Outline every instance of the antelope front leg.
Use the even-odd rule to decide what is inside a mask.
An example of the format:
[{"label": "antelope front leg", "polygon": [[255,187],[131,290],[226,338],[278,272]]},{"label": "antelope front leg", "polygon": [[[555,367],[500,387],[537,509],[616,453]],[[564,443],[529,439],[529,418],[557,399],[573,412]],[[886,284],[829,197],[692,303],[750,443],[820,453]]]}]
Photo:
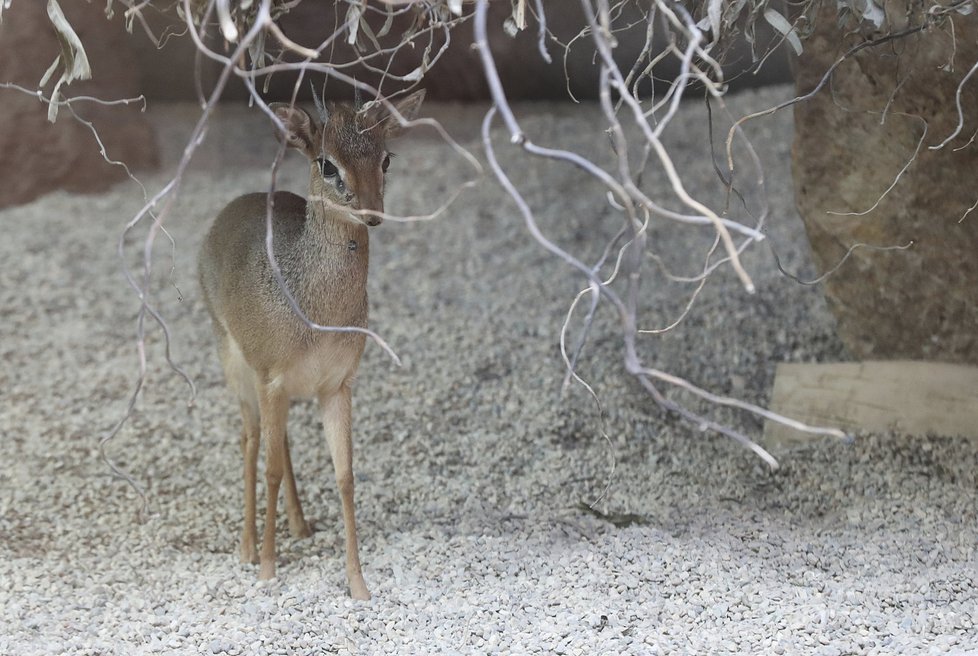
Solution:
[{"label": "antelope front leg", "polygon": [[266,469],[267,503],[263,541],[260,557],[260,569],[259,578],[263,580],[271,579],[275,576],[276,562],[275,536],[278,493],[285,469],[285,441],[288,407],[289,401],[283,391],[267,384],[263,384],[260,395],[261,433],[266,445]]},{"label": "antelope front leg", "polygon": [[351,597],[360,600],[366,600],[371,597],[363,580],[358,550],[358,541],[354,509],[354,482],[352,470],[351,403],[351,391],[348,385],[344,385],[339,392],[329,397],[320,398],[324,427],[332,458],[341,501],[345,530],[346,556],[346,569]]}]

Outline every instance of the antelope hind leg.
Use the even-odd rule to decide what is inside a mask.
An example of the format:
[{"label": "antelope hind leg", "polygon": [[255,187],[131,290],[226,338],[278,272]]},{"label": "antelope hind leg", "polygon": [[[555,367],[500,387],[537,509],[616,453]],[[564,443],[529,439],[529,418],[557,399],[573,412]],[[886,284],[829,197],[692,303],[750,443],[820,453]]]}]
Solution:
[{"label": "antelope hind leg", "polygon": [[263,384],[260,389],[261,433],[266,446],[266,470],[267,502],[263,541],[260,557],[260,569],[259,578],[265,580],[274,578],[276,570],[276,554],[275,539],[278,493],[285,471],[285,436],[289,400],[283,391],[271,385]]},{"label": "antelope hind leg", "polygon": [[258,409],[245,401],[241,401],[241,410],[243,425],[241,439],[241,447],[244,465],[244,523],[240,548],[240,558],[242,563],[258,563],[256,516],[256,500],[257,466],[260,428],[260,421]]},{"label": "antelope hind leg", "polygon": [[311,527],[305,519],[298,493],[291,457],[287,431],[284,439],[285,493],[285,504],[289,522],[290,532],[293,537],[300,538],[310,537],[312,533]]}]

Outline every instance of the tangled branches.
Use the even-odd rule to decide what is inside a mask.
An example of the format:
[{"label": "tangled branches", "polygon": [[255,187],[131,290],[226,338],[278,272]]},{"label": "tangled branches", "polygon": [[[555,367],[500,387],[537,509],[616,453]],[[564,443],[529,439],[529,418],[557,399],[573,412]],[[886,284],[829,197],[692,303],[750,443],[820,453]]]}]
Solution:
[{"label": "tangled branches", "polygon": [[[532,238],[580,276],[582,289],[571,301],[559,340],[568,378],[592,390],[577,372],[599,306],[609,305],[619,322],[624,368],[661,408],[740,442],[774,468],[778,462],[746,435],[686,407],[659,389],[666,385],[714,404],[732,407],[808,432],[844,437],[840,431],[805,425],[750,403],[711,393],[676,375],[654,368],[639,357],[638,340],[672,330],[686,315],[665,327],[647,326],[640,309],[639,292],[647,260],[657,258],[648,241],[649,225],[670,222],[683,229],[710,230],[716,238],[697,275],[674,279],[693,285],[687,312],[708,277],[723,266],[732,269],[747,294],[755,292],[752,278],[740,259],[745,249],[763,240],[767,208],[752,213],[745,208],[716,208],[692,194],[663,140],[688,93],[703,94],[722,107],[727,85],[723,63],[725,48],[734,33],[742,31],[751,47],[751,57],[758,66],[770,51],[754,34],[760,18],[797,51],[806,28],[804,9],[792,22],[765,2],[712,0],[689,7],[666,0],[578,0],[586,22],[576,37],[564,44],[549,30],[543,0],[512,0],[513,12],[501,28],[513,34],[536,22],[537,52],[546,62],[588,42],[600,71],[597,92],[613,162],[605,167],[583,154],[535,143],[526,136],[502,86],[489,38],[488,0],[336,0],[336,24],[314,44],[299,44],[283,32],[279,21],[302,0],[179,0],[172,5],[201,57],[217,62],[222,69],[210,92],[201,94],[201,115],[172,178],[126,225],[118,245],[121,257],[127,237],[138,226],[148,224],[140,274],[126,270],[127,279],[141,301],[136,333],[140,356],[140,377],[130,402],[130,413],[146,376],[145,337],[147,320],[157,323],[169,344],[167,324],[154,306],[150,290],[153,244],[164,228],[172,202],[212,113],[231,79],[242,80],[254,104],[276,122],[258,88],[273,75],[289,75],[294,102],[309,75],[323,76],[355,89],[373,103],[382,103],[393,110],[390,99],[413,90],[445,54],[453,36],[471,28],[492,103],[481,128],[489,168],[516,203]],[[620,221],[616,234],[592,263],[556,244],[538,226],[532,209],[498,160],[490,136],[491,124],[499,118],[513,142],[528,157],[544,159],[581,170],[598,182]],[[735,123],[728,136],[726,170],[716,170],[731,196],[743,194],[745,186],[764,196],[762,170],[740,125],[752,115]],[[482,169],[478,159],[453,140],[435,120],[420,120],[435,129],[473,173],[470,179],[429,215],[385,218],[392,220],[426,220],[438,216],[465,187],[476,183]],[[614,52],[622,31],[643,30],[646,39],[639,55],[623,69]],[[137,23],[158,43],[143,14],[151,8],[146,0],[108,0],[123,8],[130,29]],[[844,4],[861,20],[876,23],[875,4],[854,0]],[[378,335],[368,330],[306,323],[314,330],[362,330],[397,362],[395,351]],[[733,145],[737,138],[754,170],[750,176],[734,170]],[[420,63],[404,73],[394,63],[408,50],[421,51]],[[973,5],[969,0],[931,11],[934,20]],[[652,169],[664,175],[668,185],[653,188],[643,180]],[[270,186],[273,190],[283,147],[270,168]],[[354,78],[354,70],[371,72],[373,84]],[[266,251],[284,289],[269,238]],[[125,418],[101,440],[103,448],[122,426]],[[579,338],[571,345],[567,338],[572,325]],[[638,140],[626,138],[626,132],[639,134]],[[578,315],[583,300],[588,311]]]}]

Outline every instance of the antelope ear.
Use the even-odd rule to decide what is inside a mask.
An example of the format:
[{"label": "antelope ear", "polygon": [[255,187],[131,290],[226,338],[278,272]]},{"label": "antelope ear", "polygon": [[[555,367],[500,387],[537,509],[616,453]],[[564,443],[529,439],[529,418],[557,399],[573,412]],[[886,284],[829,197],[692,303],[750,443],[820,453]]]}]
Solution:
[{"label": "antelope ear", "polygon": [[[425,89],[421,89],[393,103],[393,106],[405,121],[411,121],[417,116],[422,102],[426,93]],[[396,116],[392,113],[385,111],[386,116],[381,120],[386,138],[395,138],[402,135],[406,130],[406,126],[403,126]]]},{"label": "antelope ear", "polygon": [[306,111],[296,106],[283,103],[272,103],[268,106],[285,126],[284,140],[287,145],[298,150],[311,159],[316,158],[316,146],[319,129],[317,125]]}]

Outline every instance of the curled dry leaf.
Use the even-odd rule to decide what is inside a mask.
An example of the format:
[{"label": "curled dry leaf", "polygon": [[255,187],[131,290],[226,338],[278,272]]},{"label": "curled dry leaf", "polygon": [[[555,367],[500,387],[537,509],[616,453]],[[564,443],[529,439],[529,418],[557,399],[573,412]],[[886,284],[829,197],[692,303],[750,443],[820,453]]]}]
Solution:
[{"label": "curled dry leaf", "polygon": [[[52,25],[56,30],[61,52],[44,74],[39,83],[39,87],[43,87],[50,79],[57,69],[60,63],[63,67],[63,71],[50,96],[48,114],[48,120],[53,123],[57,117],[60,94],[60,88],[76,79],[90,79],[93,74],[84,48],[79,38],[65,17],[57,0],[48,0],[47,12]],[[5,4],[9,7],[9,0]]]}]

